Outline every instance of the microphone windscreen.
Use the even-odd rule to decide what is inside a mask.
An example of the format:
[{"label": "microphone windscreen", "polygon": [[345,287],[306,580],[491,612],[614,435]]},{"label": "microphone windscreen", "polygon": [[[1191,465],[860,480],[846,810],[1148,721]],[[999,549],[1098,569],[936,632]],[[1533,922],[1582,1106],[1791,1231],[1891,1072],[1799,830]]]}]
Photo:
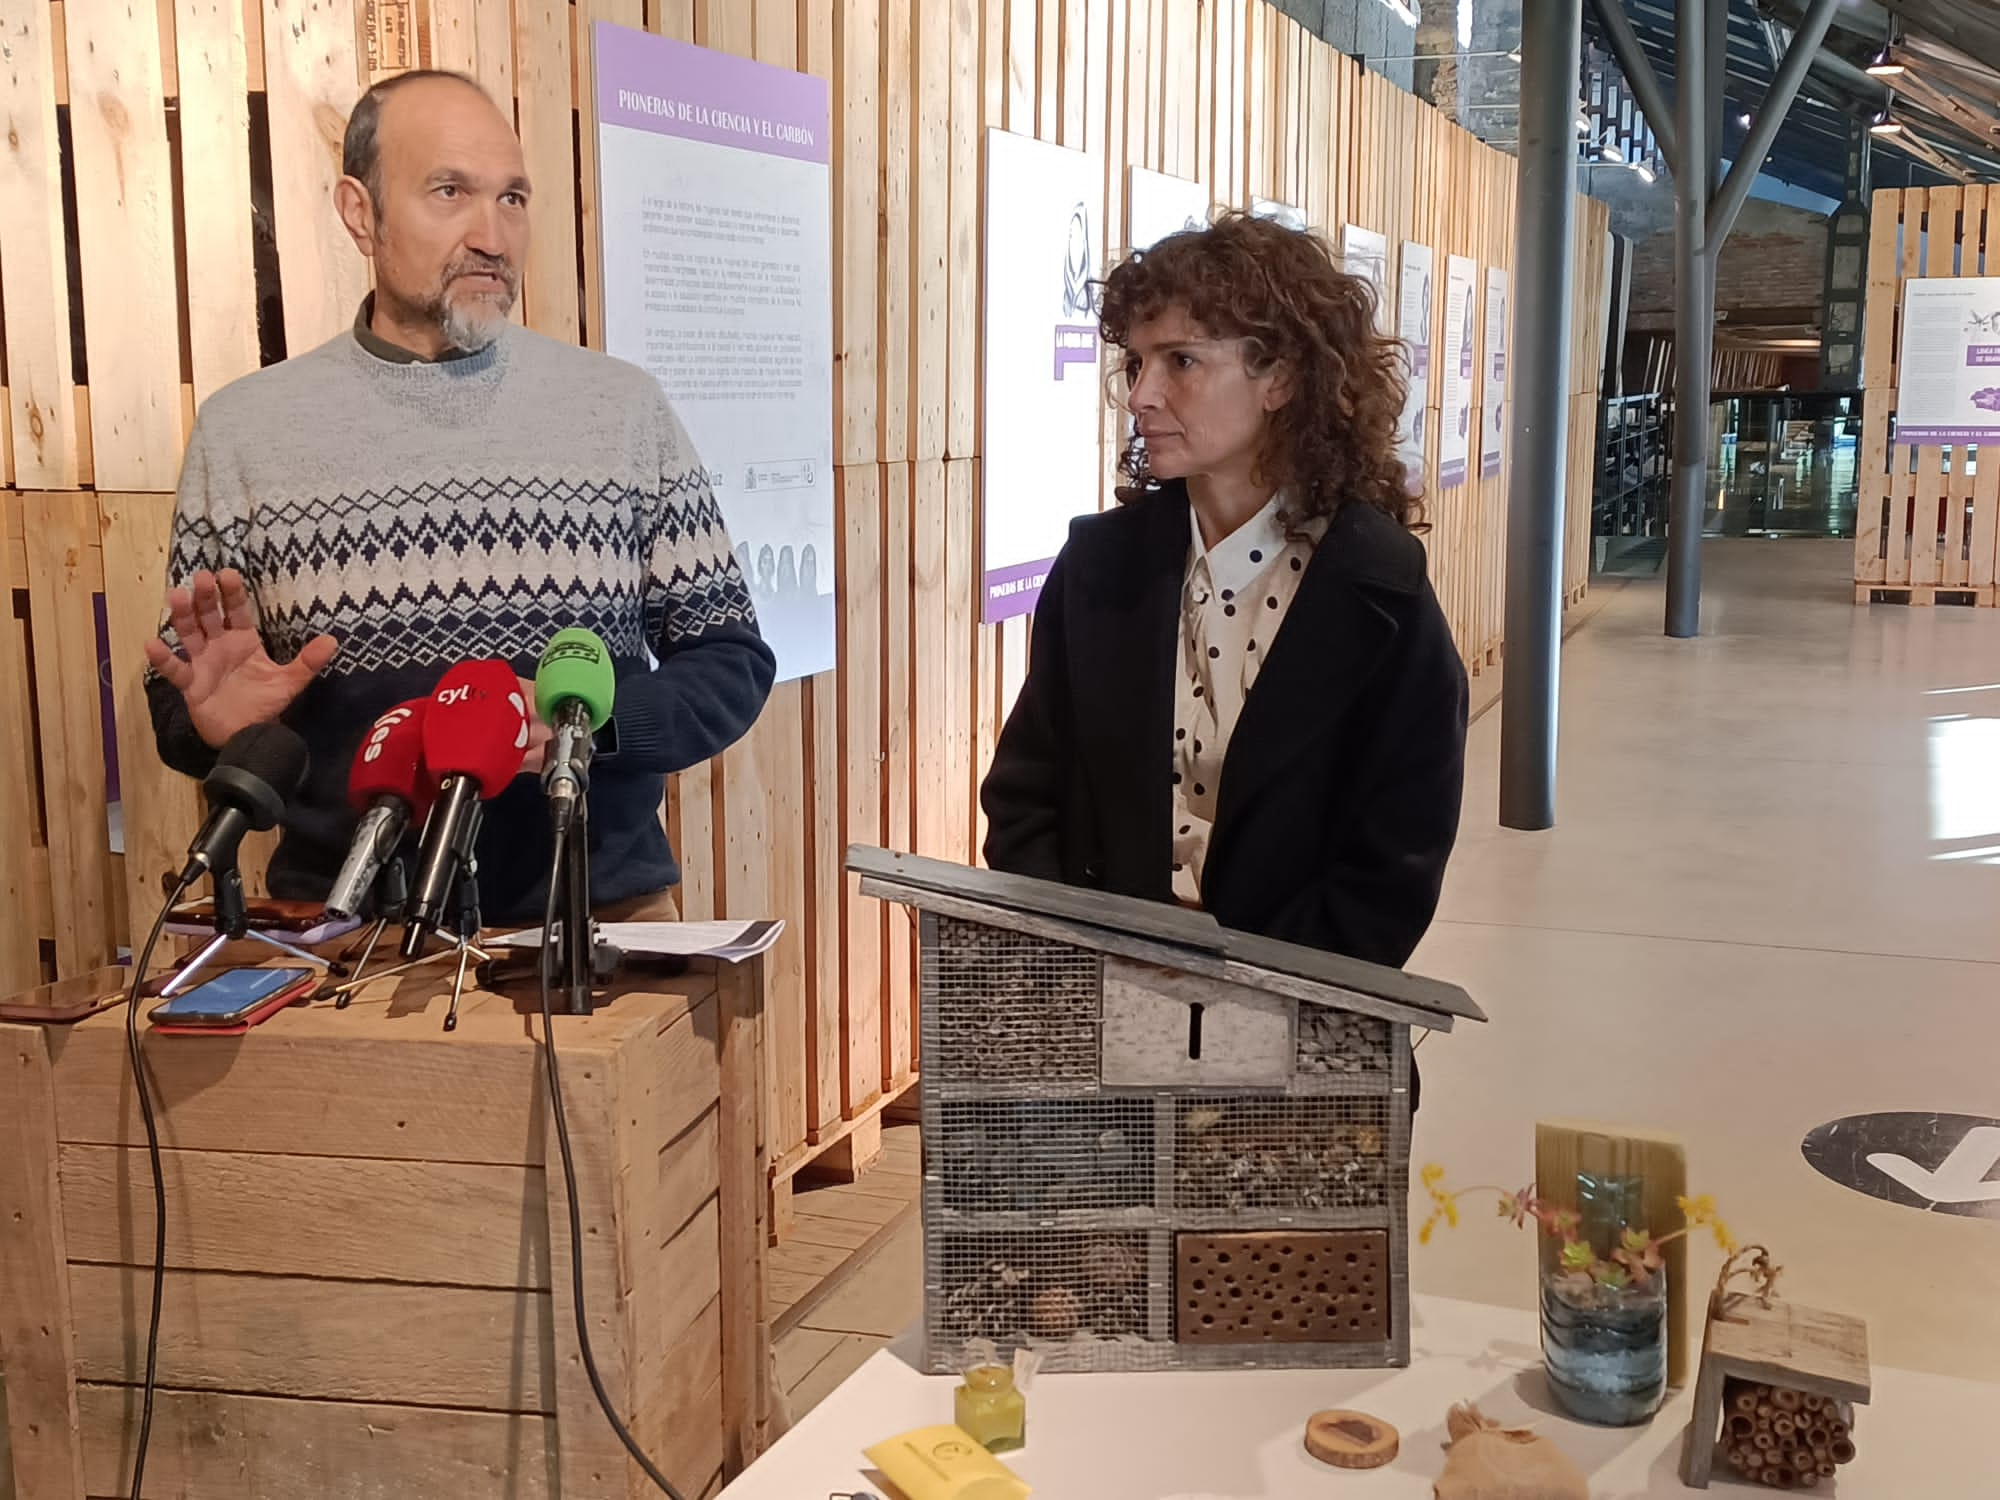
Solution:
[{"label": "microphone windscreen", "polygon": [[585,706],[592,731],[601,729],[611,716],[615,687],[615,674],[608,650],[599,635],[587,629],[572,626],[555,633],[541,657],[535,677],[536,707],[544,722],[554,723],[557,707],[570,700]]},{"label": "microphone windscreen", "polygon": [[398,798],[412,809],[412,819],[422,819],[435,797],[436,787],[427,770],[423,752],[422,725],[431,700],[421,698],[406,701],[387,711],[371,725],[352,764],[348,792],[350,804],[357,810],[366,810],[379,796]]},{"label": "microphone windscreen", "polygon": [[478,784],[482,798],[490,799],[504,790],[521,768],[529,736],[528,706],[519,680],[509,664],[498,659],[462,663],[447,672],[433,693],[421,723],[423,756],[429,775],[440,783],[448,776],[465,775]]},{"label": "microphone windscreen", "polygon": [[283,802],[295,796],[302,785],[309,767],[309,751],[303,738],[287,726],[276,722],[263,722],[248,726],[231,737],[219,750],[215,769],[228,768],[255,778],[271,788]]}]

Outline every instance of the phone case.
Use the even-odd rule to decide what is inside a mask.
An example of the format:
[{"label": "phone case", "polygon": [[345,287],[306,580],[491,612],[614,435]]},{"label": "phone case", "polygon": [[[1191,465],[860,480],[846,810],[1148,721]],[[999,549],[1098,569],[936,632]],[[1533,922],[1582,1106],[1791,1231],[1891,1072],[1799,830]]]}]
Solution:
[{"label": "phone case", "polygon": [[130,971],[115,965],[0,999],[0,1021],[69,1024],[119,1004],[125,999],[130,982]]},{"label": "phone case", "polygon": [[[148,1016],[156,1023],[182,1029],[208,1029],[241,1024],[274,997],[290,992],[298,985],[316,983],[317,976],[310,970],[239,969],[226,971],[154,1008]],[[245,994],[236,1010],[219,1012],[176,1009],[207,989],[234,980],[253,984],[266,976],[280,987],[263,995]],[[288,972],[290,980],[281,979]]]},{"label": "phone case", "polygon": [[270,998],[242,1020],[218,1024],[178,1025],[153,1019],[150,1030],[162,1035],[173,1036],[239,1036],[311,993],[320,981],[317,975],[308,975]]}]

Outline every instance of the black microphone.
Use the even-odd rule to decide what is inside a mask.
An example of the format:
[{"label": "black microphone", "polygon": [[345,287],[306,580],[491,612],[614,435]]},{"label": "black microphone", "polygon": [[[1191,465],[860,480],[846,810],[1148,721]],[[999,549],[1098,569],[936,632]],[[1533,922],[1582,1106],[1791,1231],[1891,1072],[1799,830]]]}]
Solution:
[{"label": "black microphone", "polygon": [[279,723],[269,722],[250,725],[232,736],[219,751],[217,763],[204,779],[203,788],[211,813],[189,847],[187,863],[180,877],[184,885],[233,867],[240,844],[247,832],[267,830],[277,825],[286,803],[299,791],[307,773],[310,753],[299,734]]},{"label": "black microphone", "polygon": [[421,741],[425,766],[438,780],[438,794],[421,836],[415,878],[411,886],[402,951],[405,960],[420,958],[425,939],[445,921],[452,891],[472,859],[482,814],[481,803],[500,795],[519,772],[529,735],[527,705],[517,676],[506,662],[488,660],[462,663],[445,674],[422,718]]}]

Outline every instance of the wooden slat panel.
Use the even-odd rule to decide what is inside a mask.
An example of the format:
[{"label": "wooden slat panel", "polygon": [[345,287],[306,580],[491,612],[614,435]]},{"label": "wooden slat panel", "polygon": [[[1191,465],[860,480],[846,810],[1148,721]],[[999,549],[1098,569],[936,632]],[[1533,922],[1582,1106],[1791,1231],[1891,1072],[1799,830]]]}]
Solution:
[{"label": "wooden slat panel", "polygon": [[[0,597],[0,993],[13,994],[41,982],[38,912],[49,911],[46,850],[33,849],[37,829],[34,758],[35,729],[30,710],[26,631],[15,613],[13,588]],[[0,491],[0,509],[7,523],[0,533],[12,533],[21,519],[23,496]],[[40,855],[40,892],[37,888],[37,851]],[[21,563],[25,582],[25,548]]]},{"label": "wooden slat panel", "polygon": [[868,63],[879,56],[878,0],[841,0],[835,59],[836,84],[832,91],[835,156],[834,235],[837,256],[834,271],[836,291],[833,321],[837,462],[843,465],[872,463],[880,451],[876,421],[877,273],[880,131],[877,108],[880,86],[879,68]]},{"label": "wooden slat panel", "polygon": [[[554,1409],[551,1307],[547,1293],[369,1284],[170,1270],[165,1277],[159,1355],[159,1384],[184,1389],[252,1391],[335,1400],[408,1401],[485,1410],[545,1413]],[[145,1321],[131,1314],[149,1302],[151,1271],[149,1267],[72,1264],[69,1275],[80,1379],[129,1385],[144,1378]]]},{"label": "wooden slat panel", "polygon": [[[812,846],[809,901],[806,911],[807,943],[811,961],[808,976],[806,1083],[807,1140],[814,1141],[841,1118],[842,1020],[845,1000],[842,915],[844,842],[842,836],[840,744],[840,682],[836,673],[821,673],[808,682],[810,741],[808,764]],[[773,1139],[779,1152],[788,1147],[774,1132]]]},{"label": "wooden slat panel", "polygon": [[948,226],[945,455],[951,459],[973,456],[978,446],[978,385],[980,322],[980,272],[981,0],[950,0],[947,175]]},{"label": "wooden slat panel", "polygon": [[[879,467],[863,464],[839,470],[836,493],[842,542],[840,665],[840,769],[844,818],[843,843],[881,843],[886,836],[883,813],[881,642],[883,487]],[[885,917],[881,903],[860,895],[858,877],[845,874],[843,940],[847,1003],[842,1015],[843,1111],[858,1109],[880,1094],[884,961]]]},{"label": "wooden slat panel", "polygon": [[[508,1289],[549,1289],[543,1171],[539,1167],[217,1152],[163,1151],[168,1200],[168,1258],[178,1269]],[[155,1234],[149,1163],[143,1148],[77,1144],[61,1148],[63,1208],[70,1258],[80,1262],[150,1265]]]},{"label": "wooden slat panel", "polygon": [[1866,289],[1863,307],[1864,326],[1863,385],[1871,391],[1892,385],[1897,323],[1899,314],[1898,237],[1901,226],[1902,194],[1895,189],[1881,189],[1872,196]]},{"label": "wooden slat panel", "polygon": [[678,40],[693,42],[695,38],[694,0],[650,0],[646,7],[645,25],[649,31]]},{"label": "wooden slat panel", "polygon": [[945,465],[924,461],[913,470],[913,525],[909,541],[914,615],[910,644],[913,681],[913,846],[918,853],[940,858],[949,857],[951,842],[949,831],[954,801],[948,782],[940,786],[940,776],[951,760],[947,686],[952,666],[947,647],[947,495]]},{"label": "wooden slat panel", "polygon": [[143,643],[156,632],[167,582],[167,553],[173,508],[172,496],[101,493],[96,499],[100,525],[119,767],[124,856],[123,875],[127,911],[140,930],[114,933],[115,938],[137,951],[162,899],[161,874],[184,864],[184,852],[200,821],[201,806],[197,783],[159,762],[145,693]]},{"label": "wooden slat panel", "polygon": [[110,859],[93,595],[101,581],[95,574],[96,510],[92,497],[56,494],[25,497],[25,519],[33,629],[33,647],[52,882],[57,897],[53,914],[58,973],[70,974],[101,966],[113,957],[109,899]]},{"label": "wooden slat panel", "polygon": [[352,321],[369,284],[366,266],[331,209],[331,192],[340,175],[339,159],[346,118],[361,87],[351,12],[313,0],[262,0],[271,151],[273,161],[285,166],[274,173],[274,215],[288,352],[300,354],[337,334]]},{"label": "wooden slat panel", "polygon": [[1941,509],[1944,487],[1941,449],[1921,446],[1915,450],[1916,466],[1912,507],[1909,581],[1913,584],[1933,583],[1939,580]]},{"label": "wooden slat panel", "polygon": [[[317,1500],[372,1500],[387,1494],[450,1496],[455,1500],[547,1500],[558,1449],[555,1421],[500,1414],[163,1389],[158,1393],[147,1472],[149,1494],[199,1495],[205,1500],[266,1500],[282,1494],[310,1494]],[[130,1443],[138,1422],[137,1388],[86,1384],[80,1390],[85,1473],[90,1495],[124,1495],[130,1480]]]},{"label": "wooden slat panel", "polygon": [[769,1129],[788,1145],[808,1139],[807,1063],[808,1009],[804,915],[806,910],[808,809],[805,776],[804,683],[779,685],[764,711],[755,735],[759,766],[767,797],[766,810],[756,817],[768,837],[761,850],[768,876],[763,915],[786,918],[786,929],[765,963],[770,980],[766,1016],[770,1093]]},{"label": "wooden slat panel", "polygon": [[889,2],[881,14],[880,150],[881,178],[877,353],[880,381],[878,405],[878,453],[885,463],[905,460],[910,455],[912,303],[911,263],[913,19],[910,6]]},{"label": "wooden slat panel", "polygon": [[753,56],[772,65],[795,69],[802,66],[800,55],[800,11],[797,0],[755,0]]},{"label": "wooden slat panel", "polygon": [[702,46],[744,57],[752,56],[755,44],[755,8],[741,0],[694,0],[695,40]]},{"label": "wooden slat panel", "polygon": [[4,331],[15,483],[31,488],[68,489],[79,483],[78,439],[69,331],[71,314],[58,155],[56,90],[65,73],[52,44],[50,8],[41,0],[0,0],[0,114],[8,123],[0,158],[0,331]]},{"label": "wooden slat panel", "polygon": [[530,249],[524,273],[525,312],[529,327],[566,343],[580,339],[580,290],[577,266],[578,222],[570,208],[571,188],[577,170],[572,93],[571,17],[567,0],[517,0],[515,13],[519,128],[528,175],[539,191],[530,220]]},{"label": "wooden slat panel", "polygon": [[174,11],[187,266],[200,268],[187,278],[189,351],[195,397],[198,403],[228,382],[259,367],[259,350],[251,234],[248,108],[249,66],[242,0],[177,0]]},{"label": "wooden slat panel", "polygon": [[[509,1006],[499,1030],[484,1025],[472,996],[455,1035],[433,1042],[437,1006],[417,1021],[426,1037],[388,1022],[384,1000],[364,998],[347,1012],[315,1007],[289,1012],[283,1029],[267,1027],[234,1044],[236,1066],[218,1078],[212,1051],[162,1038],[146,1044],[163,1148],[199,1151],[239,1150],[246,1141],[277,1153],[541,1166],[542,1137],[533,1127],[541,1096],[539,1056],[518,1046],[520,1022]],[[683,1016],[666,1030],[666,1049],[656,1064],[659,1090],[675,1105],[659,1127],[663,1139],[690,1125],[717,1096],[710,1012],[714,994],[690,983],[694,1022],[686,1020],[686,999],[633,994],[591,1016],[562,1019],[565,1080],[637,1028],[659,1028],[663,1017]],[[144,1144],[145,1136],[131,1097],[130,1067],[122,1027],[102,1024],[73,1027],[57,1035],[55,1049],[60,1135],[67,1144]],[[425,1074],[427,1087],[412,1086],[423,1046],[450,1045],[453,1066]],[[315,1108],[302,1112],[295,1101],[310,1098]]]},{"label": "wooden slat panel", "polygon": [[[906,850],[913,846],[915,672],[912,647],[912,474],[910,465],[884,465],[883,539],[883,731],[885,831],[888,848]],[[912,1056],[914,992],[914,930],[908,908],[893,903],[886,908],[887,930],[884,965],[882,1040],[882,1087],[889,1088],[908,1075]],[[849,1098],[849,1117],[873,1099]]]},{"label": "wooden slat panel", "polygon": [[718,893],[721,865],[717,857],[718,837],[714,791],[714,769],[709,763],[687,769],[676,778],[675,792],[681,842],[679,849],[683,880],[679,890],[681,914],[685,920],[710,920],[717,916],[719,909]]},{"label": "wooden slat panel", "polygon": [[944,558],[945,625],[944,630],[946,755],[944,764],[949,823],[945,841],[946,858],[970,863],[978,858],[974,835],[978,763],[975,759],[976,711],[974,701],[977,605],[975,498],[976,475],[971,461],[959,461],[946,464],[946,534]]},{"label": "wooden slat panel", "polygon": [[477,0],[428,0],[431,66],[470,74],[477,66],[477,23],[475,11]]},{"label": "wooden slat panel", "polygon": [[911,195],[910,294],[904,299],[910,323],[910,455],[917,460],[943,460],[947,450],[949,316],[952,303],[948,265],[954,227],[950,194],[955,165],[951,126],[953,6],[946,0],[915,7],[912,55],[915,140],[923,144],[910,160]]},{"label": "wooden slat panel", "polygon": [[73,1318],[65,1266],[67,1252],[56,1165],[56,1122],[53,1080],[42,1028],[0,1024],[0,1071],[8,1081],[0,1096],[0,1213],[0,1352],[7,1360],[6,1428],[12,1456],[10,1493],[52,1500],[82,1500],[84,1489],[76,1387]]}]

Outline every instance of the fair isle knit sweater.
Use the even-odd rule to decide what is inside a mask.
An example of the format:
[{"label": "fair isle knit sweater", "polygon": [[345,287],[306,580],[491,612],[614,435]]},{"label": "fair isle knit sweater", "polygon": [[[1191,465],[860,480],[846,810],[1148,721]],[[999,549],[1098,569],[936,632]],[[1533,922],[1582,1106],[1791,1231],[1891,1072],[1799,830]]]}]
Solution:
[{"label": "fair isle knit sweater", "polygon": [[[588,796],[593,895],[600,904],[660,890],[680,878],[659,817],[665,775],[705,761],[745,734],[768,697],[775,670],[699,457],[654,380],[633,366],[510,326],[488,350],[443,362],[394,362],[374,354],[352,333],[229,385],[203,405],[185,457],[171,547],[170,579],[182,585],[200,568],[242,570],[269,653],[282,662],[322,631],[340,642],[335,660],[283,717],[306,738],[312,761],[305,788],[290,806],[268,877],[273,896],[322,899],[345,854],[356,821],[345,788],[363,729],[393,704],[428,693],[447,669],[468,658],[505,657],[526,678],[555,630],[582,625],[604,637],[618,668],[613,727],[594,762]],[[551,840],[541,786],[524,775],[488,805],[478,847],[480,896],[487,921],[537,918]],[[147,685],[159,751],[167,765],[203,776],[216,758],[195,732],[178,691],[155,677]]]}]

